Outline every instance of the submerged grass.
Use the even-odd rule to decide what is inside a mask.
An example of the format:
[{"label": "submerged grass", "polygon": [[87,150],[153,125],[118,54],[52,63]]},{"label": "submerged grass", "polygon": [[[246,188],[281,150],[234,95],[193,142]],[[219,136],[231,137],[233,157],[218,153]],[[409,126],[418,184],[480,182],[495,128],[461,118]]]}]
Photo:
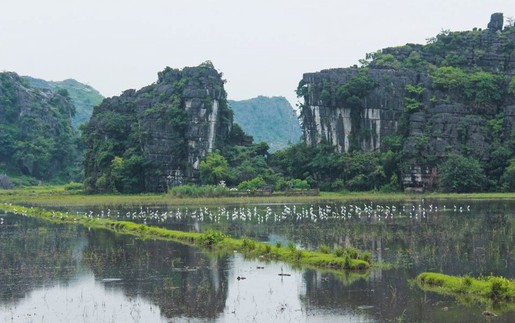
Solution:
[{"label": "submerged grass", "polygon": [[41,208],[27,207],[4,203],[0,205],[0,210],[13,213],[42,219],[57,223],[81,224],[87,227],[105,229],[146,239],[173,241],[214,251],[225,253],[240,252],[246,256],[269,260],[283,261],[295,265],[304,265],[320,269],[333,269],[338,270],[342,269],[357,270],[368,269],[371,265],[370,254],[360,252],[355,249],[344,252],[341,256],[334,253],[325,253],[317,251],[301,250],[294,246],[285,248],[280,245],[273,245],[249,239],[236,239],[217,231],[211,231],[203,233],[187,232],[178,231],[131,222],[100,218],[91,218],[84,216],[73,215],[66,212],[49,211]]},{"label": "submerged grass", "polygon": [[417,276],[416,280],[419,286],[424,290],[452,296],[456,297],[457,299],[466,303],[470,303],[474,301],[479,301],[490,305],[493,311],[499,312],[515,310],[515,281],[503,277],[491,276],[487,276],[476,279],[469,276],[462,276],[464,277],[446,275],[439,273],[424,272]]}]

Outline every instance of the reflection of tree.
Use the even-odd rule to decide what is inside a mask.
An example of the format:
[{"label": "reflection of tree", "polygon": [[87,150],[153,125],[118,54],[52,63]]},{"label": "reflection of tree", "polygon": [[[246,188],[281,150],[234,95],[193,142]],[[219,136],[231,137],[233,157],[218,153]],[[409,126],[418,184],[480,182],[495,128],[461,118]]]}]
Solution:
[{"label": "reflection of tree", "polygon": [[156,241],[145,241],[137,240],[132,237],[120,236],[108,231],[91,231],[90,236],[90,242],[83,254],[85,261],[93,270],[97,278],[121,278],[120,282],[107,283],[115,287],[121,287],[127,296],[132,297],[141,296],[151,300],[160,306],[163,315],[170,318],[181,316],[191,317],[214,318],[224,310],[227,293],[227,269],[226,258],[219,259],[207,257],[196,249],[175,243]]},{"label": "reflection of tree", "polygon": [[[222,215],[219,222],[209,221],[205,211],[205,221],[198,221],[189,216],[183,216],[183,220],[158,223],[148,219],[148,223],[183,230],[190,230],[194,227],[202,231],[214,229],[219,230],[237,237],[248,237],[267,242],[272,235],[285,240],[293,241],[305,248],[315,249],[322,243],[334,247],[351,245],[363,250],[373,251],[376,260],[394,262],[412,268],[415,273],[418,269],[444,271],[450,274],[464,274],[493,273],[499,275],[514,276],[515,255],[511,249],[514,244],[513,226],[515,219],[509,214],[515,206],[512,201],[446,201],[432,202],[440,208],[438,212],[429,212],[430,201],[405,204],[407,210],[401,219],[397,214],[392,218],[378,220],[375,216],[347,219],[332,219],[314,222],[308,219],[297,221],[294,215],[275,223],[273,214],[282,214],[284,205],[257,206],[258,213],[263,214],[268,206],[272,212],[268,222],[258,224],[255,215],[251,221],[231,220]],[[297,213],[303,208],[317,210],[326,207],[325,203],[318,205],[296,205]],[[364,203],[354,201],[332,206],[335,211],[343,205],[360,205]],[[254,213],[254,206],[241,207],[245,214]],[[460,205],[466,210],[462,213],[453,211],[453,204]],[[417,218],[408,218],[412,206],[416,207]],[[240,211],[240,207],[226,207],[229,214]],[[384,205],[396,205],[401,210],[400,203],[383,202]],[[425,207],[427,211],[423,218],[419,207]],[[136,210],[123,210],[121,214],[140,211]],[[178,207],[167,209],[171,213],[177,212]],[[218,208],[210,208],[210,212],[217,214]],[[467,203],[471,203],[471,211],[467,212]],[[443,212],[443,204],[447,204],[447,211]],[[196,209],[189,208],[190,215]]]},{"label": "reflection of tree", "polygon": [[[410,219],[406,216],[402,219],[397,218],[379,221],[373,217],[356,220],[332,220],[315,222],[307,221],[299,222],[285,221],[270,230],[275,234],[279,234],[308,248],[315,248],[323,243],[332,246],[352,245],[360,249],[373,251],[377,259],[398,263],[412,269],[414,273],[423,270],[436,270],[451,274],[461,274],[468,273],[474,275],[491,273],[511,277],[515,276],[515,254],[510,246],[515,245],[515,237],[513,233],[515,218],[509,215],[514,206],[512,202],[483,201],[472,203],[471,212],[448,211],[444,213],[427,212],[424,218],[419,214],[417,219]],[[446,201],[449,206],[453,202]]]},{"label": "reflection of tree", "polygon": [[76,226],[54,225],[29,218],[13,216],[8,222],[0,227],[0,302],[16,302],[24,298],[26,294],[35,289],[45,286],[53,285],[62,282],[68,282],[76,273],[78,268],[76,255],[84,245],[84,240],[80,238],[80,233]]}]

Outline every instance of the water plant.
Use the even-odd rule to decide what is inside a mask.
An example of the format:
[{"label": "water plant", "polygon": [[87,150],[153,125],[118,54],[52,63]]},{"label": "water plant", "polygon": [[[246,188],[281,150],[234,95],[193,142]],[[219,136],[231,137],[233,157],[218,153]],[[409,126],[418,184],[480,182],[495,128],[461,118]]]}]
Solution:
[{"label": "water plant", "polygon": [[498,306],[504,304],[507,309],[515,309],[515,280],[511,280],[503,277],[493,276],[486,276],[477,278],[473,278],[467,275],[463,277],[453,276],[436,273],[426,272],[418,275],[416,279],[419,286],[424,290],[453,296],[460,300],[464,299],[469,300],[475,300],[489,304],[496,304],[496,308],[503,308]]}]

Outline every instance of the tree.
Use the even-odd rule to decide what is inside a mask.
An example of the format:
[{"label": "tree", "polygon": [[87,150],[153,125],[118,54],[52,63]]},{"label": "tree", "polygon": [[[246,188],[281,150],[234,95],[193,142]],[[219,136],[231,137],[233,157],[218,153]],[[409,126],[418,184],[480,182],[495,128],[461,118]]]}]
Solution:
[{"label": "tree", "polygon": [[504,173],[501,179],[502,186],[503,190],[511,192],[515,192],[515,158],[511,159],[509,164]]},{"label": "tree", "polygon": [[215,151],[208,154],[205,160],[200,163],[200,179],[203,184],[210,184],[214,185],[218,184],[222,180],[226,180],[229,174],[228,162],[220,153],[219,151]]},{"label": "tree", "polygon": [[486,183],[486,177],[480,163],[476,159],[462,156],[463,155],[451,154],[445,162],[439,166],[440,178],[440,187],[443,191],[448,192],[466,193],[473,192],[482,191]]}]

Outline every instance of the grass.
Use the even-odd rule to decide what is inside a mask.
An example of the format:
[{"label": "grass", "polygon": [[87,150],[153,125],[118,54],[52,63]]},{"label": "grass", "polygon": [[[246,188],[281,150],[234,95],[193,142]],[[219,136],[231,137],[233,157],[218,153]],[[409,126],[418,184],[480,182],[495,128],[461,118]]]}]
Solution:
[{"label": "grass", "polygon": [[421,194],[393,193],[365,192],[345,193],[323,192],[318,196],[273,196],[209,197],[181,197],[170,194],[149,194],[127,195],[112,194],[90,195],[83,194],[81,190],[70,190],[69,184],[60,186],[37,186],[21,188],[10,190],[0,190],[0,202],[18,204],[40,206],[79,206],[99,205],[103,206],[122,205],[240,205],[262,203],[314,203],[324,201],[372,200],[377,201],[383,200],[392,201],[430,199],[452,199],[461,200],[496,199],[515,200],[515,193],[490,193],[456,194],[431,193]]},{"label": "grass", "polygon": [[91,218],[84,216],[78,216],[67,213],[47,210],[41,208],[27,207],[4,203],[0,205],[0,210],[17,214],[46,220],[56,223],[81,224],[90,228],[113,230],[118,233],[132,235],[144,239],[174,241],[201,248],[222,253],[240,252],[246,256],[268,260],[274,260],[283,261],[295,265],[302,265],[320,269],[328,269],[339,270],[343,269],[358,270],[368,269],[372,264],[368,253],[362,253],[354,249],[340,256],[316,251],[302,250],[298,249],[292,244],[287,248],[277,245],[273,245],[249,239],[236,239],[217,231],[211,231],[203,233],[177,231],[126,221],[120,221],[102,218]]},{"label": "grass", "polygon": [[416,280],[419,286],[424,290],[452,296],[466,303],[472,303],[476,300],[490,305],[495,312],[504,311],[515,310],[515,281],[501,277],[493,276],[487,276],[476,279],[467,275],[463,277],[446,275],[439,273],[424,272],[417,276]]}]

